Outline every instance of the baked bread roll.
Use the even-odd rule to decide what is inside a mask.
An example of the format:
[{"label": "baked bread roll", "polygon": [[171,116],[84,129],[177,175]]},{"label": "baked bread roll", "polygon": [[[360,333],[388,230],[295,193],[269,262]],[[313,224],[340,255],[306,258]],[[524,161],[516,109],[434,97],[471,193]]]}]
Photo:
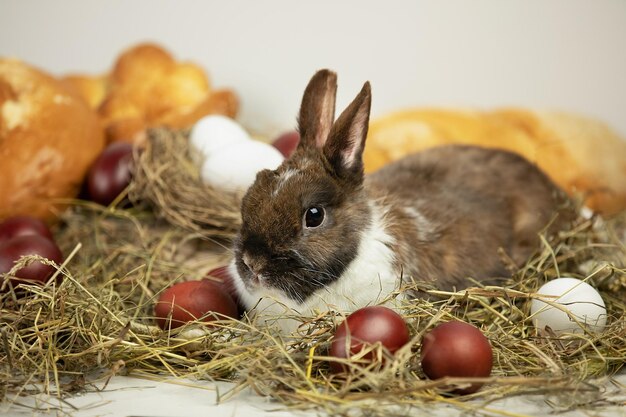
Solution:
[{"label": "baked bread roll", "polygon": [[62,78],[63,81],[78,94],[85,99],[92,109],[97,109],[105,98],[108,91],[108,83],[109,81],[107,76],[93,76],[95,77],[80,75],[71,75]]},{"label": "baked bread roll", "polygon": [[14,215],[27,215],[50,220],[59,209],[60,200],[75,197],[88,168],[104,147],[104,136],[98,116],[78,94],[61,81],[17,60],[0,59],[0,161],[0,220]]},{"label": "baked bread roll", "polygon": [[503,109],[491,112],[433,109],[417,109],[396,112],[373,121],[370,125],[364,156],[366,172],[374,171],[391,161],[399,159],[405,155],[439,145],[454,143],[471,144],[504,149],[518,153],[539,166],[557,184],[573,196],[583,199],[586,206],[599,213],[609,215],[626,209],[626,140],[599,121],[572,114],[556,112],[543,112],[519,109]]},{"label": "baked bread roll", "polygon": [[90,77],[83,75],[66,76],[65,81],[73,85],[99,113],[103,121],[108,142],[119,141],[140,142],[144,140],[146,128],[161,126],[176,128],[188,127],[207,114],[222,114],[234,118],[238,109],[238,99],[231,90],[213,90],[205,71],[193,63],[177,62],[165,49],[153,44],[140,44],[123,52],[114,63],[111,73],[104,77]]}]

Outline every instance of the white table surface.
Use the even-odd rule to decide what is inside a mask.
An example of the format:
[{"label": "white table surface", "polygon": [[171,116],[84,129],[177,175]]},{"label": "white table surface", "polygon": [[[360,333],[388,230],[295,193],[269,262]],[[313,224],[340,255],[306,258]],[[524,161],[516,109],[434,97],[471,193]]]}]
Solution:
[{"label": "white table surface", "polygon": [[[288,411],[281,405],[246,390],[223,402],[217,403],[218,394],[225,395],[235,385],[222,382],[217,383],[187,380],[162,382],[119,376],[111,379],[105,389],[99,392],[84,393],[66,399],[62,402],[43,396],[17,398],[12,406],[6,403],[0,405],[0,415],[20,417],[24,416],[53,417],[218,417],[244,416],[248,417],[304,417],[325,415],[319,412]],[[481,416],[500,416],[517,417],[530,416],[543,417],[556,411],[547,404],[548,398],[540,395],[518,396],[499,400],[487,405],[489,411],[475,414]],[[560,410],[555,415],[566,417],[626,417],[626,372],[605,383],[606,397],[610,399],[614,405],[566,411]],[[423,416],[426,411],[430,417],[446,417],[466,415],[463,411],[446,405],[429,404],[412,411],[410,415]],[[468,404],[477,407],[484,406],[480,402],[475,401]]]}]

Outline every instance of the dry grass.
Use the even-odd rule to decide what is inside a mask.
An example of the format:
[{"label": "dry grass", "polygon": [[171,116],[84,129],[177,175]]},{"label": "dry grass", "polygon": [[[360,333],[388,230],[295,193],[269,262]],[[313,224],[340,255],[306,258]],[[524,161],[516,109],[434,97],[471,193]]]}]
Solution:
[{"label": "dry grass", "polygon": [[235,235],[240,223],[238,196],[203,184],[199,177],[198,169],[191,159],[186,132],[172,131],[164,129],[155,129],[150,131],[150,145],[137,157],[138,161],[134,180],[129,191],[131,200],[151,203],[159,217],[166,219],[169,223],[194,233],[198,233],[210,238],[231,238]]},{"label": "dry grass", "polygon": [[[94,380],[102,381],[117,373],[155,378],[190,377],[237,382],[237,390],[249,387],[291,408],[325,410],[334,415],[404,415],[407,408],[422,408],[436,402],[471,411],[486,411],[493,400],[520,394],[546,394],[554,401],[575,401],[574,406],[601,404],[605,395],[593,379],[617,373],[626,363],[626,213],[609,221],[580,219],[575,229],[564,233],[555,241],[545,242],[541,251],[499,287],[477,287],[451,294],[428,289],[437,299],[405,302],[402,309],[413,338],[392,360],[379,361],[366,366],[352,366],[352,372],[342,376],[330,373],[327,353],[334,326],[344,318],[341,312],[322,312],[316,317],[293,317],[303,323],[296,334],[286,337],[270,327],[258,327],[245,317],[240,321],[226,320],[209,329],[196,322],[175,331],[163,331],[156,327],[152,316],[155,297],[172,282],[200,278],[206,270],[223,263],[230,255],[226,245],[237,225],[236,204],[231,204],[233,196],[219,196],[217,190],[192,190],[193,198],[183,201],[182,183],[194,188],[191,171],[176,178],[144,167],[143,195],[156,211],[141,205],[125,209],[103,208],[83,201],[67,212],[55,235],[68,259],[58,270],[64,281],[46,286],[23,286],[21,295],[9,292],[0,294],[0,393],[5,401],[15,401],[19,396],[44,391],[62,397],[90,388]],[[464,398],[446,396],[440,388],[453,384],[465,384],[474,380],[453,379],[430,381],[424,376],[419,363],[421,336],[436,324],[455,319],[474,324],[489,338],[494,350],[494,370],[481,391]],[[530,301],[541,284],[556,276],[582,277],[601,290],[609,315],[607,330],[599,336],[586,333],[564,337],[540,335],[529,320]],[[168,183],[147,185],[157,178],[168,179]],[[140,158],[154,158],[155,152],[147,150]],[[385,354],[379,347],[373,346],[381,358]],[[187,156],[180,164],[188,164]]]}]

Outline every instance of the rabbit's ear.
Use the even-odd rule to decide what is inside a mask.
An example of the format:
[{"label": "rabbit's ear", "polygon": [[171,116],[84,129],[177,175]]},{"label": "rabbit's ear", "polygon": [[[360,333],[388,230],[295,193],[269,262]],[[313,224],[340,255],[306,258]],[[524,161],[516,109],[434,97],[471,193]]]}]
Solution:
[{"label": "rabbit's ear", "polygon": [[301,135],[300,147],[309,148],[317,147],[321,149],[324,145],[327,139],[334,120],[335,105],[337,85],[337,78],[335,73],[326,69],[318,71],[312,78],[305,89],[302,101],[298,120],[300,137]]},{"label": "rabbit's ear", "polygon": [[344,110],[335,123],[332,128],[327,141],[324,147],[324,154],[333,167],[337,174],[344,176],[349,176],[362,180],[363,176],[363,162],[362,157],[368,130],[371,102],[371,90],[369,82],[366,82],[360,92],[348,107]]}]

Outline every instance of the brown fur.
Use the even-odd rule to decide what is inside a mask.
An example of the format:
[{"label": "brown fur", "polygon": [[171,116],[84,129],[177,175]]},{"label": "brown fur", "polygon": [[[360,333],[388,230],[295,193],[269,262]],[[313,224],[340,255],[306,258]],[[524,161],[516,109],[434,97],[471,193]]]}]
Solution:
[{"label": "brown fur", "polygon": [[[368,126],[371,101],[371,87],[367,84],[333,124],[336,88],[336,75],[323,69],[312,78],[304,93],[299,119],[302,140],[295,154],[276,170],[260,172],[242,201],[242,227],[235,245],[236,270],[252,301],[269,289],[278,289],[290,299],[301,303],[315,292],[337,282],[353,263],[370,267],[377,262],[387,271],[364,271],[371,276],[386,273],[387,284],[396,277],[390,271],[400,271],[416,280],[433,282],[437,287],[447,290],[466,286],[469,278],[483,280],[508,274],[498,252],[502,249],[517,263],[522,263],[538,246],[538,234],[551,221],[559,206],[568,200],[540,170],[522,158],[509,152],[468,146],[449,146],[437,148],[407,157],[365,178],[362,158]],[[378,258],[378,251],[392,250],[393,260],[380,256],[373,264],[359,258],[359,250],[371,242],[362,242],[365,231],[373,227],[385,228],[372,239],[382,239],[371,257]],[[318,227],[306,227],[305,214],[311,206],[325,209],[325,221]],[[555,228],[567,220],[566,216],[551,225]],[[360,282],[353,272],[349,282]],[[382,223],[376,223],[378,212],[383,215]]]},{"label": "brown fur", "polygon": [[[550,224],[548,232],[557,230],[570,220],[573,212],[566,208],[558,219],[553,219],[560,207],[567,205],[568,199],[541,171],[521,157],[510,152],[470,146],[451,145],[435,148],[407,157],[367,177],[367,189],[371,198],[387,201],[391,209],[387,219],[393,234],[400,237],[398,247],[398,261],[407,275],[419,280],[435,281],[437,287],[448,290],[465,286],[468,278],[483,280],[487,277],[504,277],[508,275],[498,252],[501,248],[519,265],[526,261],[539,244],[539,233]],[[416,207],[430,225],[427,231],[420,231],[413,218],[404,211],[406,207]]]},{"label": "brown fur", "polygon": [[[316,290],[337,279],[355,256],[360,242],[357,231],[365,229],[370,217],[367,197],[363,192],[362,136],[368,132],[361,125],[358,132],[351,132],[352,121],[356,118],[367,119],[370,107],[369,100],[369,83],[363,88],[368,92],[346,109],[333,125],[336,85],[336,75],[329,71],[320,71],[311,80],[304,94],[299,119],[301,142],[293,157],[286,161],[275,171],[263,171],[258,174],[255,183],[244,197],[242,204],[242,227],[235,245],[236,264],[239,274],[248,285],[257,285],[260,276],[265,285],[282,289],[290,298],[301,301]],[[326,211],[325,223],[314,231],[303,228],[303,216],[307,208],[315,205],[322,205]],[[283,180],[288,172],[298,172],[287,181]]]}]

